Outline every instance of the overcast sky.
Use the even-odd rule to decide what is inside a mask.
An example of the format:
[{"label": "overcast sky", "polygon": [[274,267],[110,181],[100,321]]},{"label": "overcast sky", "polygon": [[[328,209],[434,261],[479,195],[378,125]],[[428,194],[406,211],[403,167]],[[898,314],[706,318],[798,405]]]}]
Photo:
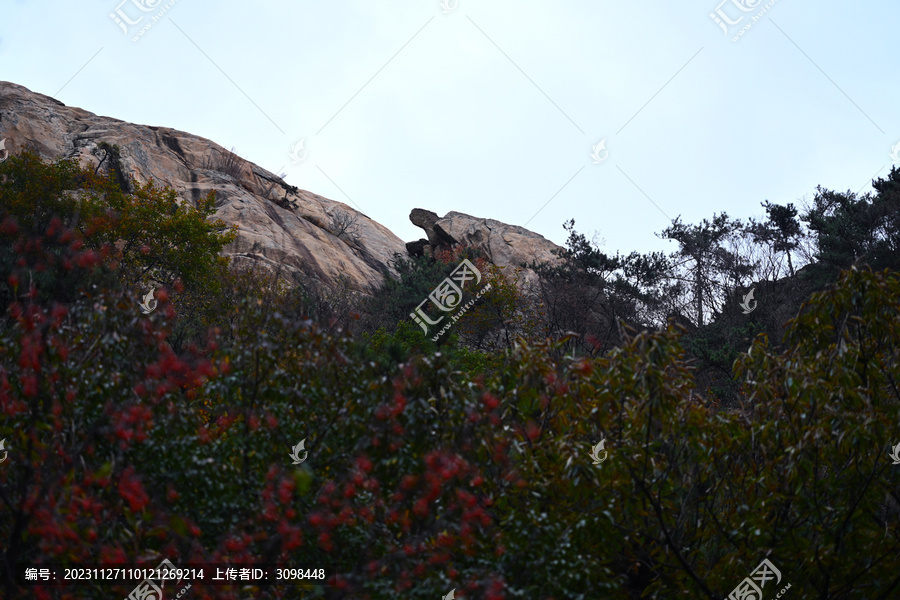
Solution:
[{"label": "overcast sky", "polygon": [[525,226],[562,245],[566,236],[561,224],[571,217],[589,238],[598,232],[607,252],[675,248],[655,237],[676,215],[695,223],[723,210],[739,218],[761,214],[764,199],[783,204],[811,198],[817,185],[839,190],[869,191],[872,178],[890,172],[892,148],[900,141],[900,79],[897,75],[898,1],[692,0],[677,3],[598,0],[443,0],[379,0],[270,0],[263,2],[180,0],[3,0],[0,9],[0,77],[94,113],[142,124],[172,127],[203,136],[274,172],[285,172],[289,184],[353,205],[407,241],[423,236],[407,219],[411,208],[426,208],[442,215],[451,210]]}]

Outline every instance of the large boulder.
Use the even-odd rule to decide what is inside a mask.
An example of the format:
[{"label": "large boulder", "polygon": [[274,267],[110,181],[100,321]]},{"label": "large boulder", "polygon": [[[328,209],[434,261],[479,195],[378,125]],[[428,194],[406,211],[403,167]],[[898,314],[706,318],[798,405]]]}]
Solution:
[{"label": "large boulder", "polygon": [[496,265],[517,267],[534,262],[557,264],[559,259],[552,251],[561,249],[557,245],[538,234],[519,226],[506,224],[496,220],[476,217],[462,213],[451,211],[434,223],[434,229],[439,230],[460,243],[477,248],[484,252],[490,262]]},{"label": "large boulder", "polygon": [[451,247],[459,242],[444,230],[444,229],[437,225],[439,218],[436,213],[424,209],[416,208],[411,211],[409,217],[411,222],[425,231],[429,243],[432,251],[439,248],[446,247]]}]

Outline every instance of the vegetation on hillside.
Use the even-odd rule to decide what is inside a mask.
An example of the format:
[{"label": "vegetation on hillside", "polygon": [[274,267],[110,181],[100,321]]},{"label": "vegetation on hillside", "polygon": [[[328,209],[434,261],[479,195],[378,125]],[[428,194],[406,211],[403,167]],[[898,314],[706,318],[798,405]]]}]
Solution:
[{"label": "vegetation on hillside", "polygon": [[[17,563],[220,563],[259,562],[330,567],[330,584],[220,587],[194,580],[188,598],[438,598],[455,588],[457,599],[724,598],[766,558],[781,571],[781,579],[763,587],[768,598],[790,583],[787,598],[889,600],[900,588],[895,556],[900,548],[900,471],[887,456],[900,416],[900,297],[897,169],[865,197],[821,191],[802,221],[792,206],[766,205],[768,220],[744,225],[722,214],[693,227],[676,220],[663,234],[680,244],[675,255],[606,255],[573,229],[559,266],[535,265],[540,280],[525,286],[523,271],[490,267],[471,250],[397,262],[398,277],[351,315],[327,314],[331,304],[268,273],[237,269],[219,258],[230,237],[214,220],[212,197],[193,207],[176,204],[172,192],[91,173],[66,160],[49,165],[23,154],[0,165],[0,435],[9,456],[0,466],[0,587],[4,599],[125,597],[135,585],[31,587],[14,582]],[[408,316],[467,257],[492,286],[437,344]],[[142,315],[136,304],[148,285],[159,285],[157,310]],[[747,316],[736,305],[751,282],[760,290],[758,308]],[[303,464],[293,465],[288,453],[302,439],[309,454]],[[593,465],[589,453],[601,439],[609,456]]]}]

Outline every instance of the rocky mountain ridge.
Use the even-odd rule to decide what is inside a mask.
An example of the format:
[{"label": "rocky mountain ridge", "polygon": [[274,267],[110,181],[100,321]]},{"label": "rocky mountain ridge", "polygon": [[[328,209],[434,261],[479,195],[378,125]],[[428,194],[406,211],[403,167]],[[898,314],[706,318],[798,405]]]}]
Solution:
[{"label": "rocky mountain ridge", "polygon": [[503,266],[555,259],[552,252],[558,246],[527,229],[452,211],[442,218],[428,210],[413,209],[409,219],[424,229],[428,238],[406,244],[388,229],[350,206],[292,186],[277,175],[238,156],[210,140],[172,128],[134,124],[67,106],[59,101],[16,84],[0,81],[0,136],[8,153],[31,150],[46,160],[75,157],[83,167],[100,168],[111,147],[117,147],[119,170],[144,185],[149,181],[174,189],[180,202],[194,203],[210,191],[216,191],[216,218],[238,227],[236,240],[224,250],[236,262],[251,262],[271,268],[280,267],[297,281],[333,287],[343,281],[352,290],[369,294],[381,285],[385,273],[395,273],[391,262],[398,256],[419,255],[460,242],[480,248],[495,265]]}]

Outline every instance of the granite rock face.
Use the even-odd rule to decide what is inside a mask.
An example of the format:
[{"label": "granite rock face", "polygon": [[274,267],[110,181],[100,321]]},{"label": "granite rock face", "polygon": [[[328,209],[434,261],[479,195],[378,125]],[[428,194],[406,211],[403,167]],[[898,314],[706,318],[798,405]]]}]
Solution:
[{"label": "granite rock face", "polygon": [[271,269],[280,268],[298,283],[335,287],[345,281],[351,290],[367,294],[379,289],[386,274],[397,275],[392,265],[396,255],[422,256],[460,243],[480,248],[495,265],[516,267],[529,262],[556,262],[554,243],[524,228],[453,211],[440,218],[435,212],[414,208],[409,219],[424,230],[426,237],[406,244],[391,231],[350,206],[289,185],[276,174],[243,159],[208,139],[170,128],[135,124],[66,106],[59,101],[16,84],[0,81],[0,138],[11,155],[29,149],[47,160],[75,158],[82,166],[105,171],[109,168],[107,145],[119,147],[118,171],[124,176],[121,183],[127,187],[131,176],[141,185],[153,180],[156,185],[171,187],[180,201],[193,205],[212,190],[216,195],[216,218],[238,227],[236,240],[224,250],[237,263],[251,263]]},{"label": "granite rock face", "polygon": [[216,192],[217,218],[238,226],[237,240],[224,250],[237,262],[247,261],[273,268],[279,265],[299,282],[335,285],[341,276],[347,277],[351,289],[368,294],[381,286],[384,273],[393,271],[390,265],[396,253],[407,255],[405,244],[389,230],[348,205],[290,186],[275,174],[237,156],[210,140],[175,129],[134,124],[69,107],[54,99],[12,83],[0,82],[0,139],[5,139],[6,150],[13,154],[26,149],[36,152],[45,159],[76,158],[82,165],[95,169],[106,155],[101,143],[119,146],[121,171],[143,184],[150,180],[175,190],[180,202],[194,203],[212,190]]},{"label": "granite rock face", "polygon": [[421,209],[414,209],[410,215],[411,222],[424,230],[429,239],[407,243],[410,253],[419,252],[433,252],[438,249],[448,248],[458,243],[477,248],[485,253],[489,261],[498,266],[508,266],[517,267],[534,262],[557,264],[559,258],[552,253],[560,247],[538,234],[519,226],[506,224],[496,220],[475,217],[462,213],[451,211],[440,219],[435,213]]}]

